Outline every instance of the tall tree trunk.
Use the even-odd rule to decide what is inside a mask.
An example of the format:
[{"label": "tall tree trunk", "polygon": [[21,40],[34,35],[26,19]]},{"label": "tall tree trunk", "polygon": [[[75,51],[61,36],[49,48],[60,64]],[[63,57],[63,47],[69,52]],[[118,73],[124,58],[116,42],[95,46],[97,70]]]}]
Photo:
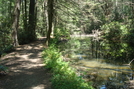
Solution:
[{"label": "tall tree trunk", "polygon": [[47,4],[48,6],[48,23],[49,25],[47,33],[46,45],[48,46],[48,44],[50,40],[50,37],[52,30],[53,25],[52,27],[53,24],[53,19],[54,7],[53,9],[54,5],[53,7],[54,1],[55,0],[48,0]]},{"label": "tall tree trunk", "polygon": [[28,28],[27,23],[27,0],[23,1],[25,2],[24,5],[24,11],[25,15],[23,21],[24,19],[24,28],[26,32]]},{"label": "tall tree trunk", "polygon": [[[45,22],[46,26],[46,28],[45,28],[47,33],[49,25],[48,22],[48,12],[47,8],[48,4],[47,6],[47,0],[45,0],[44,3],[44,14],[45,18],[46,22],[45,20],[46,24]],[[47,34],[46,32],[45,37]]]},{"label": "tall tree trunk", "polygon": [[28,38],[29,42],[34,41],[36,38],[35,27],[36,27],[35,14],[35,2],[36,4],[35,0],[30,0],[29,14],[29,20],[28,33],[27,31],[28,35]]},{"label": "tall tree trunk", "polygon": [[18,46],[19,45],[18,40],[17,34],[18,32],[18,28],[19,20],[20,12],[20,8],[21,0],[16,0],[16,3],[13,15],[14,20],[13,18],[12,31],[12,36],[13,42],[13,46]]}]

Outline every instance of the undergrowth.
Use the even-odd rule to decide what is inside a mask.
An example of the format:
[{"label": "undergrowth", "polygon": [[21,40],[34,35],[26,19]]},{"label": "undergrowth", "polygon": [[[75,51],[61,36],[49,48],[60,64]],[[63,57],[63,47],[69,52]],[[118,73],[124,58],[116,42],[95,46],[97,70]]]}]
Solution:
[{"label": "undergrowth", "polygon": [[1,65],[0,66],[0,75],[6,75],[8,71],[8,67]]},{"label": "undergrowth", "polygon": [[45,63],[47,68],[48,68],[49,70],[50,68],[53,73],[52,84],[52,88],[55,89],[93,89],[93,87],[91,86],[80,77],[76,75],[75,69],[74,69],[71,67],[70,67],[68,62],[63,61],[62,56],[61,58],[61,54],[57,48],[53,45],[51,45],[51,46],[43,51],[43,55],[44,63]]}]

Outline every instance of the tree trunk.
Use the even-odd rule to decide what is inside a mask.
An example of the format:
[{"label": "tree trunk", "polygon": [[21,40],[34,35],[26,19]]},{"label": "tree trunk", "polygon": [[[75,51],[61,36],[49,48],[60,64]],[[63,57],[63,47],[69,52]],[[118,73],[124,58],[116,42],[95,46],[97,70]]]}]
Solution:
[{"label": "tree trunk", "polygon": [[24,21],[24,28],[26,32],[28,28],[27,23],[27,0],[23,1],[25,2],[24,5],[24,14],[25,12],[24,19],[23,18]]},{"label": "tree trunk", "polygon": [[18,35],[17,37],[18,29],[19,20],[20,12],[20,8],[21,0],[16,0],[16,3],[13,15],[14,20],[13,18],[12,31],[12,36],[13,42],[13,46],[18,46],[19,45],[18,40]]},{"label": "tree trunk", "polygon": [[48,0],[47,4],[48,6],[48,26],[49,24],[47,34],[47,35],[46,43],[47,47],[50,40],[50,36],[52,31],[53,17],[53,13],[54,11],[53,6],[54,0]]},{"label": "tree trunk", "polygon": [[[48,22],[48,12],[47,7],[48,5],[46,4],[48,4],[46,0],[44,2],[44,11],[45,15],[44,13],[45,18],[46,22],[45,20],[46,24],[46,29],[45,27],[47,33],[49,25]],[[45,37],[47,34],[46,32]]]},{"label": "tree trunk", "polygon": [[36,38],[35,27],[36,27],[35,14],[35,2],[36,4],[35,0],[30,0],[29,14],[29,24],[27,34],[28,32],[28,41],[31,42],[35,40]]},{"label": "tree trunk", "polygon": [[54,0],[48,0],[47,4],[48,6],[48,25],[49,25],[47,33],[46,45],[48,46],[48,44],[50,40],[50,37],[52,30],[53,25],[52,27],[53,24],[53,17],[54,9],[53,8]]}]

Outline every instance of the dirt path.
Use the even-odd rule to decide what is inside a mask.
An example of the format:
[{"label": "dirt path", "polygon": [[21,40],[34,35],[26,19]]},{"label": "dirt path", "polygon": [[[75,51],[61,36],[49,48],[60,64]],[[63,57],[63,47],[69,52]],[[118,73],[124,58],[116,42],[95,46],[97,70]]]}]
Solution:
[{"label": "dirt path", "polygon": [[41,53],[43,49],[43,47],[40,40],[35,42],[30,44],[24,45],[22,45],[16,48],[14,52],[7,54],[5,57],[1,58],[0,63],[2,63],[2,65],[7,65],[5,66],[9,67],[9,73],[5,76],[0,76],[0,89],[51,89],[51,83],[50,81],[51,75],[48,70],[45,69],[41,57]]}]

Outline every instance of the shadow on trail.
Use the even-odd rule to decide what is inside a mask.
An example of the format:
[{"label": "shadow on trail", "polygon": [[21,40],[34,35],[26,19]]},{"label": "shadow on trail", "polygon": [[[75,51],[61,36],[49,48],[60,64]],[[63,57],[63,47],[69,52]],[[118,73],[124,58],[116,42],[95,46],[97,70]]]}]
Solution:
[{"label": "shadow on trail", "polygon": [[50,81],[51,77],[51,73],[49,73],[49,71],[45,69],[44,65],[41,58],[41,53],[43,49],[43,46],[41,45],[41,41],[38,41],[30,44],[22,45],[16,48],[15,51],[9,54],[8,54],[4,57],[0,59],[0,64],[7,66],[9,69],[9,71],[7,75],[5,76],[0,76],[0,89],[51,89],[51,83]]},{"label": "shadow on trail", "polygon": [[[15,72],[11,71],[11,74],[8,75],[1,78],[0,79],[0,89],[50,89],[50,86],[47,85],[50,85],[50,81],[48,81],[48,80],[50,76],[50,74],[43,68],[45,67],[38,67],[38,68],[22,69],[16,70]],[[41,76],[43,77],[40,77]]]},{"label": "shadow on trail", "polygon": [[[12,74],[5,76],[1,78],[0,79],[0,89],[50,89],[50,86],[46,86],[49,85],[48,83],[50,83],[50,81],[46,80],[51,76],[49,76],[50,74],[44,69],[42,68],[44,67],[40,67],[38,68],[31,68],[30,70],[28,69],[24,70],[23,68],[22,71],[20,70],[17,72],[12,72]],[[44,85],[44,84],[48,84],[46,85]],[[42,74],[39,74],[40,73]],[[43,77],[40,77],[41,76]]]}]

